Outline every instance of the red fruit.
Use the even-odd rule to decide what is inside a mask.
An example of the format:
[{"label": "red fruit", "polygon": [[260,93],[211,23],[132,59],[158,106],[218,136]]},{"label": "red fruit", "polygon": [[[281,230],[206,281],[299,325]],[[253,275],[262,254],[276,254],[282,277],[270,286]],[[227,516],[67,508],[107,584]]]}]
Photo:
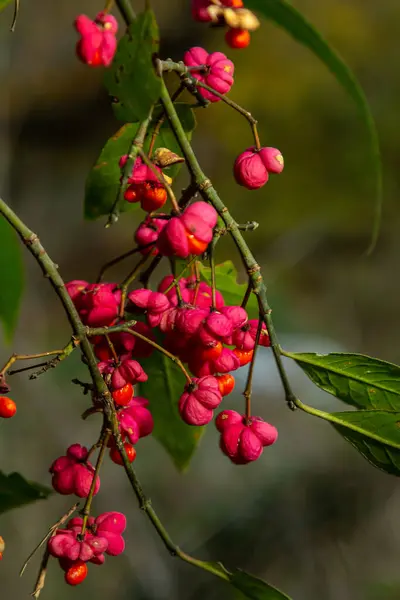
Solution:
[{"label": "red fruit", "polygon": [[0,396],[0,417],[3,418],[9,418],[13,417],[16,412],[17,408],[15,403],[13,400],[6,396]]},{"label": "red fruit", "polygon": [[205,361],[209,361],[218,359],[222,352],[223,348],[222,342],[218,341],[213,345],[204,348],[199,351],[199,356],[200,360]]},{"label": "red fruit", "polygon": [[75,586],[80,584],[86,577],[88,573],[88,568],[86,563],[81,560],[77,560],[68,570],[65,574],[65,580],[67,584]]},{"label": "red fruit", "polygon": [[138,192],[138,187],[136,184],[132,184],[125,190],[124,195],[124,199],[129,202],[132,203],[139,202],[141,198],[139,193]]},{"label": "red fruit", "polygon": [[190,254],[199,255],[203,254],[207,248],[208,247],[208,243],[200,240],[196,238],[193,234],[188,233],[187,236],[189,251]]},{"label": "red fruit", "polygon": [[225,36],[225,40],[229,47],[236,49],[240,49],[245,48],[249,46],[251,37],[249,31],[245,29],[241,29],[231,28],[226,32]]},{"label": "red fruit", "polygon": [[134,392],[132,384],[128,382],[124,386],[119,389],[112,391],[112,397],[115,403],[120,406],[127,406],[130,402],[134,394]]},{"label": "red fruit", "polygon": [[218,379],[219,390],[221,394],[223,397],[231,393],[235,386],[235,378],[230,374],[223,374],[225,375],[216,376],[217,381]]},{"label": "red fruit", "polygon": [[144,211],[149,212],[155,211],[160,208],[166,203],[167,197],[167,193],[165,187],[159,183],[151,181],[146,181],[141,186],[141,207]]},{"label": "red fruit", "polygon": [[93,54],[91,59],[89,60],[85,57],[85,53],[83,44],[81,39],[77,44],[76,49],[77,55],[80,60],[86,64],[90,66],[94,67],[102,65],[102,59],[100,49],[96,49]]},{"label": "red fruit", "polygon": [[254,350],[244,351],[246,350],[240,350],[236,348],[232,352],[236,355],[240,362],[240,366],[243,366],[251,362],[253,356]]},{"label": "red fruit", "polygon": [[113,357],[111,350],[106,342],[105,343],[101,342],[101,343],[94,346],[94,352],[98,360],[102,362],[107,362],[107,361],[112,359]]},{"label": "red fruit", "polygon": [[[110,453],[110,457],[112,461],[116,464],[121,465],[123,465],[123,462],[122,457],[117,447],[115,447],[111,449]],[[136,452],[135,448],[131,445],[125,442],[124,447],[128,457],[129,462],[133,462],[135,460],[136,456]]]}]

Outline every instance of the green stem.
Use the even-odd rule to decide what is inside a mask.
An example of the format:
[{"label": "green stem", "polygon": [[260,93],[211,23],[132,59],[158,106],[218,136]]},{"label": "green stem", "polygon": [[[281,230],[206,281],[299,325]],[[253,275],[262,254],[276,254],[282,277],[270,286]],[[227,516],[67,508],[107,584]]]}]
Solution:
[{"label": "green stem", "polygon": [[[25,360],[33,360],[38,358],[42,358],[55,355],[60,355],[64,353],[66,349],[60,350],[55,350],[39,353],[26,355],[22,354],[17,354],[15,353],[11,355],[4,366],[0,371],[0,376],[4,375],[15,362]],[[33,369],[38,365],[33,365]],[[69,345],[68,343],[67,349]]]},{"label": "green stem", "polygon": [[[128,458],[119,430],[119,425],[114,405],[109,391],[97,366],[96,358],[88,338],[91,330],[84,326],[66,289],[64,282],[58,272],[57,267],[51,259],[41,244],[38,238],[19,218],[4,201],[0,198],[0,211],[18,234],[41,267],[44,274],[48,279],[56,292],[63,306],[74,333],[81,342],[80,346],[91,375],[97,397],[102,402],[107,422],[110,427],[117,448],[121,455],[126,473],[140,506],[144,511],[155,528],[158,534],[171,554],[178,556],[184,561],[209,571],[224,579],[229,581],[229,574],[224,570],[189,556],[175,546],[145,495],[137,476]],[[132,334],[142,337],[134,332],[130,330]],[[191,380],[190,376],[186,373],[187,377]],[[170,356],[175,361],[176,357]],[[141,336],[146,340],[145,336]]]},{"label": "green stem", "polygon": [[258,298],[260,306],[260,311],[267,327],[275,360],[285,393],[286,401],[291,410],[295,407],[295,396],[292,390],[284,368],[279,344],[271,316],[272,311],[268,303],[265,285],[260,271],[260,267],[256,261],[244,239],[235,221],[210,181],[201,169],[194,152],[188,140],[164,82],[161,91],[161,101],[163,105],[172,129],[179,144],[192,177],[195,182],[200,193],[204,199],[212,204],[224,222],[232,237],[237,247],[247,271],[254,292]]},{"label": "green stem", "polygon": [[103,8],[103,13],[108,13],[113,9],[115,0],[107,0],[105,6],[104,10]]},{"label": "green stem", "polygon": [[[251,113],[225,95],[219,92],[212,87],[200,81],[191,75],[189,70],[184,63],[178,63],[168,60],[166,61],[160,61],[161,65],[162,71],[175,71],[183,77],[182,82],[188,89],[191,92],[198,87],[202,88],[210,92],[244,117],[250,124],[252,130],[256,148],[260,150],[261,146],[257,126],[258,123]],[[197,94],[194,95],[198,98]]]},{"label": "green stem", "polygon": [[[377,433],[371,431],[367,431],[361,427],[348,421],[344,421],[334,413],[328,413],[312,407],[303,403],[296,397],[295,402],[296,407],[311,415],[339,426],[345,429],[348,429],[356,432],[365,437],[375,440],[380,443],[393,448],[400,449],[400,443],[396,443],[381,436]],[[389,415],[390,411],[388,411]]]},{"label": "green stem", "polygon": [[[165,116],[166,115],[162,114],[154,127],[152,135],[149,146],[148,157],[151,158],[153,153],[154,145],[158,135],[159,135],[161,128],[165,120]],[[172,101],[175,102],[184,90],[184,86],[182,84],[175,92],[172,97]]]},{"label": "green stem", "polygon": [[[131,175],[133,167],[137,158],[139,151],[142,149],[149,124],[151,120],[153,109],[153,105],[150,109],[148,117],[140,124],[136,135],[131,145],[128,155],[127,161],[124,167],[122,178],[118,193],[112,208],[105,227],[107,228],[116,223],[119,217],[120,208],[124,201],[124,194],[127,186],[128,180]],[[128,1],[126,4],[129,5]]]},{"label": "green stem", "polygon": [[175,277],[174,278],[171,283],[163,292],[166,296],[170,290],[171,291],[173,287],[178,287],[179,285],[179,281],[183,276],[186,271],[198,258],[197,256],[193,256],[185,265],[184,267],[179,274]]},{"label": "green stem", "polygon": [[136,16],[131,4],[130,0],[116,0],[116,4],[121,14],[127,25],[128,26],[135,21]]},{"label": "green stem", "polygon": [[241,224],[237,223],[237,226],[240,231],[252,231],[256,230],[259,226],[259,223],[255,221],[249,221],[249,222]]}]

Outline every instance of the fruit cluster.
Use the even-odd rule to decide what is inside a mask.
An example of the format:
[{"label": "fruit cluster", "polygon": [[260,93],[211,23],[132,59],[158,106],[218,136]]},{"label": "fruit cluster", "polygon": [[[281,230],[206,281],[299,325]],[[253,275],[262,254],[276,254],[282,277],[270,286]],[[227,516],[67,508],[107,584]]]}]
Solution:
[{"label": "fruit cluster", "polygon": [[[208,202],[189,199],[177,202],[169,186],[173,182],[162,170],[169,164],[156,157],[162,151],[172,155],[169,149],[159,148],[153,154],[154,132],[147,158],[142,150],[135,160],[126,154],[118,160],[125,201],[139,204],[147,215],[135,231],[136,250],[142,254],[141,265],[150,255],[156,258],[169,257],[173,273],[160,281],[156,291],[143,287],[129,291],[128,285],[113,283],[92,283],[82,280],[71,280],[65,287],[83,324],[87,327],[98,370],[112,398],[116,421],[128,461],[135,460],[138,441],[153,432],[154,424],[149,399],[135,394],[148,379],[143,360],[156,351],[165,354],[179,366],[185,378],[180,397],[175,399],[179,415],[188,426],[204,426],[212,421],[215,411],[235,387],[234,371],[250,363],[252,371],[257,346],[270,346],[269,332],[261,319],[250,319],[244,305],[227,304],[213,277],[211,286],[201,275],[196,257],[206,254],[215,235],[223,235],[221,228],[216,232],[218,213]],[[75,442],[49,466],[53,488],[61,495],[73,495],[87,499],[79,517],[70,518],[65,527],[54,530],[47,544],[49,554],[58,559],[68,584],[77,585],[87,577],[88,563],[102,565],[106,555],[117,556],[123,552],[125,545],[122,535],[126,527],[126,517],[120,512],[106,512],[95,517],[89,514],[92,499],[100,490],[99,469],[107,447],[111,461],[118,465],[126,464],[121,447],[111,434],[109,422],[105,418],[99,440],[89,449]],[[252,414],[247,386],[245,415],[226,408],[216,416],[215,423],[220,436],[220,449],[234,464],[243,465],[257,460],[265,447],[275,443],[278,434],[274,426]],[[234,65],[222,52],[209,53],[201,47],[191,47],[183,57],[194,93],[212,103],[220,101],[233,85]],[[259,23],[253,13],[244,8],[242,0],[192,0],[192,15],[198,21],[229,25],[225,39],[232,48],[246,47],[250,40],[249,31],[255,30]],[[94,20],[84,15],[76,17],[75,26],[81,38],[77,44],[77,55],[89,66],[110,66],[116,51],[118,26],[115,18],[102,11]],[[234,175],[237,182],[248,189],[258,189],[266,183],[270,173],[281,173],[284,159],[276,148],[261,148],[255,131],[256,146],[246,149],[234,162]],[[99,398],[94,385],[82,383],[86,391],[92,391],[92,404],[85,414],[105,411],[104,398]],[[16,412],[16,404],[6,396],[0,396],[0,417],[9,418]],[[169,195],[172,205],[171,212],[155,213],[165,206]],[[9,389],[0,373],[0,393],[7,393]],[[89,458],[99,447],[99,455],[95,468]],[[161,398],[152,398],[152,403],[165,401]],[[178,266],[184,270],[177,275]],[[179,162],[184,160],[174,155]]]},{"label": "fruit cluster", "polygon": [[[113,397],[121,433],[127,448],[134,446],[140,438],[151,433],[153,422],[146,398],[134,398],[134,386],[148,380],[139,359],[148,356],[156,348],[159,352],[165,350],[181,361],[187,382],[177,403],[180,416],[189,425],[203,426],[211,421],[215,410],[232,390],[235,382],[232,373],[252,360],[256,344],[270,346],[269,336],[265,325],[249,318],[244,307],[225,304],[223,295],[193,273],[186,277],[165,276],[159,284],[156,292],[143,287],[129,292],[124,306],[121,291],[116,283],[91,284],[81,281],[70,281],[66,287],[84,323],[92,327],[123,326],[127,318],[137,320],[129,331],[111,332],[106,340],[103,335],[91,337],[95,353],[99,360],[98,367]],[[158,233],[152,228],[152,241],[147,244],[146,252],[153,251],[177,259],[203,254],[212,238],[218,215],[209,204],[199,201],[191,204],[179,215],[166,220]],[[261,453],[258,449],[276,440],[276,429],[259,418],[248,415],[239,417],[243,427],[239,432],[238,421],[231,418],[224,424],[222,440],[228,435],[226,431],[236,432],[236,445],[241,459],[231,452],[232,445],[221,441],[221,449],[237,464],[256,460]],[[76,469],[75,458],[68,449],[68,469]],[[90,485],[91,465],[85,465],[85,481]],[[149,216],[138,231],[152,224]],[[247,438],[254,442],[250,453]],[[83,452],[80,448],[72,452]],[[115,458],[115,447],[111,453]]]},{"label": "fruit cluster", "polygon": [[[234,64],[223,53],[219,52],[208,53],[204,48],[198,47],[193,47],[184,54],[183,61],[186,66],[193,69],[191,73],[195,79],[208,85],[221,94],[225,94],[229,92],[233,84]],[[199,88],[199,93],[207,100],[211,102],[218,102],[220,98],[208,90]],[[196,70],[197,67],[205,67],[201,70]]]},{"label": "fruit cluster", "polygon": [[117,512],[105,512],[95,518],[89,517],[85,524],[84,533],[82,534],[84,519],[77,517],[71,518],[65,528],[56,530],[48,542],[48,550],[51,555],[59,559],[59,564],[65,572],[65,581],[71,585],[78,585],[85,579],[88,573],[87,562],[102,566],[105,560],[105,555],[116,556],[122,553],[126,547],[122,534],[126,527],[126,518],[124,514]]},{"label": "fruit cluster", "polygon": [[247,47],[250,43],[250,32],[256,30],[259,26],[259,22],[256,16],[249,10],[244,7],[243,0],[192,0],[192,15],[195,21],[205,22],[228,27],[227,31],[225,35],[225,40],[230,47],[239,49]]}]

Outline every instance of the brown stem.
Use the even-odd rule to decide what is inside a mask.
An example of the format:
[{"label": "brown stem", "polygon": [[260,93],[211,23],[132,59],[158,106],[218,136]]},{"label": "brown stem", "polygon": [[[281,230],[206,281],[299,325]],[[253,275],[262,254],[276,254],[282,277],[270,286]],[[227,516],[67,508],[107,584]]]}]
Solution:
[{"label": "brown stem", "polygon": [[107,335],[115,332],[127,332],[147,343],[172,360],[181,370],[190,384],[192,379],[180,359],[161,346],[156,342],[142,334],[130,328],[130,324],[129,322],[122,325],[100,328],[87,328],[87,332],[88,336]]},{"label": "brown stem", "polygon": [[95,283],[99,283],[102,281],[104,274],[108,269],[129,257],[151,246],[155,243],[151,243],[141,247],[137,247],[119,256],[104,264],[101,268]]},{"label": "brown stem", "polygon": [[120,361],[119,357],[115,349],[114,345],[111,340],[108,334],[105,337],[109,348],[111,352],[116,365],[118,365]]},{"label": "brown stem", "polygon": [[[20,577],[22,576],[30,561],[39,549],[52,537],[56,534],[58,528],[65,523],[76,510],[80,503],[76,503],[53,525],[50,528],[47,534],[33,550],[25,561],[19,573]],[[38,598],[42,589],[43,589],[47,570],[47,566],[49,555],[47,548],[46,547],[41,563],[35,586],[32,596]]]},{"label": "brown stem", "polygon": [[249,300],[251,293],[253,289],[252,282],[249,280],[244,297],[243,298],[241,305],[241,307],[245,309]]}]

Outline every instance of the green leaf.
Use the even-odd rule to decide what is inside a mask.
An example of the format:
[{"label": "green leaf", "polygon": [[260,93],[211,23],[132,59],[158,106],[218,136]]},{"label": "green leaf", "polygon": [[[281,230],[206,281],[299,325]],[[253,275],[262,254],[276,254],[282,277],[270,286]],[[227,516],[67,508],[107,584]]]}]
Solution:
[{"label": "green leaf", "polygon": [[338,425],[381,443],[392,448],[400,449],[400,412],[394,412],[379,410],[366,410],[364,411],[353,411],[328,413],[334,426]]},{"label": "green leaf", "polygon": [[323,355],[312,353],[296,353],[284,352],[284,355],[296,361],[314,383],[323,390],[337,397],[343,401],[357,408],[391,410],[400,410],[400,367],[394,364],[359,354],[343,353],[334,353]]},{"label": "green leaf", "polygon": [[140,393],[150,401],[150,407],[154,420],[153,436],[161,443],[171,457],[177,468],[182,471],[187,468],[204,431],[204,427],[196,427],[185,424],[181,418],[178,409],[178,401],[183,392],[186,381],[182,372],[174,362],[156,350],[151,357],[140,361],[148,377],[148,381],[140,384]]},{"label": "green leaf", "polygon": [[[121,156],[128,153],[138,128],[138,124],[126,124],[113,136],[108,140],[95,164],[90,171],[86,182],[85,191],[84,214],[85,218],[89,220],[93,220],[101,216],[109,214],[113,206],[119,191],[120,186],[121,170],[119,166],[119,160]],[[120,210],[129,210],[138,206],[137,204],[124,202]]]},{"label": "green leaf", "polygon": [[[129,123],[120,128],[107,142],[96,162],[89,173],[86,183],[85,191],[84,214],[86,219],[93,220],[110,213],[120,190],[121,170],[119,166],[119,160],[121,156],[128,153],[138,130],[139,124],[135,123]],[[168,121],[164,121],[154,145],[154,149],[161,147],[166,147],[179,155],[180,149],[170,128]],[[189,141],[196,124],[193,111],[187,103],[176,103],[175,106]],[[152,134],[160,115],[160,109],[156,108],[152,121],[149,127],[143,150],[148,151]],[[169,177],[175,177],[179,170],[180,164],[163,170]],[[138,203],[122,202],[121,211],[127,211],[138,208]]]},{"label": "green leaf", "polygon": [[360,452],[363,457],[376,467],[390,474],[400,476],[400,411],[369,410],[328,413],[308,406],[296,399],[297,407],[312,415],[330,422],[333,427],[350,443]]},{"label": "green leaf", "polygon": [[[247,284],[237,284],[237,278],[238,274],[232,261],[229,260],[215,266],[216,282],[216,288],[223,294],[226,305],[240,305],[246,292]],[[258,306],[256,298],[253,293],[251,294],[246,309],[251,319],[252,318],[257,318],[258,314]],[[200,273],[202,278],[211,286],[211,269],[201,264],[200,267]]]},{"label": "green leaf", "polygon": [[145,119],[148,115],[151,106],[159,98],[161,90],[161,79],[157,76],[153,63],[153,56],[158,52],[159,44],[159,34],[155,16],[152,10],[146,10],[129,26],[126,33],[119,43],[116,54],[110,69],[105,70],[104,82],[109,93],[115,100],[113,107],[116,117],[124,122],[133,122]]},{"label": "green leaf", "polygon": [[354,74],[336,51],[329,44],[315,27],[298,11],[290,4],[284,0],[246,0],[246,8],[254,9],[288,32],[293,38],[311,50],[326,66],[332,73],[354,101],[365,126],[368,135],[372,174],[375,180],[375,193],[376,199],[374,224],[369,252],[373,250],[379,234],[382,208],[382,170],[378,135],[375,122],[364,93]]},{"label": "green leaf", "polygon": [[400,476],[400,450],[395,449],[359,434],[337,425],[334,427],[342,436],[347,441],[352,444],[354,448],[358,450],[363,457],[374,466],[385,472],[393,475]]},{"label": "green leaf", "polygon": [[4,217],[0,216],[0,272],[1,282],[0,305],[0,319],[3,324],[6,340],[10,342],[17,323],[18,315],[23,288],[23,267],[21,247],[17,236]]},{"label": "green leaf", "polygon": [[253,600],[290,600],[289,596],[280,591],[262,580],[243,571],[238,570],[230,575],[230,581],[234,587],[238,589],[244,594],[246,598]]},{"label": "green leaf", "polygon": [[46,487],[36,483],[30,482],[17,473],[12,473],[7,476],[2,472],[0,470],[0,513],[3,513],[14,508],[37,501],[38,500],[45,499],[54,492]]}]

